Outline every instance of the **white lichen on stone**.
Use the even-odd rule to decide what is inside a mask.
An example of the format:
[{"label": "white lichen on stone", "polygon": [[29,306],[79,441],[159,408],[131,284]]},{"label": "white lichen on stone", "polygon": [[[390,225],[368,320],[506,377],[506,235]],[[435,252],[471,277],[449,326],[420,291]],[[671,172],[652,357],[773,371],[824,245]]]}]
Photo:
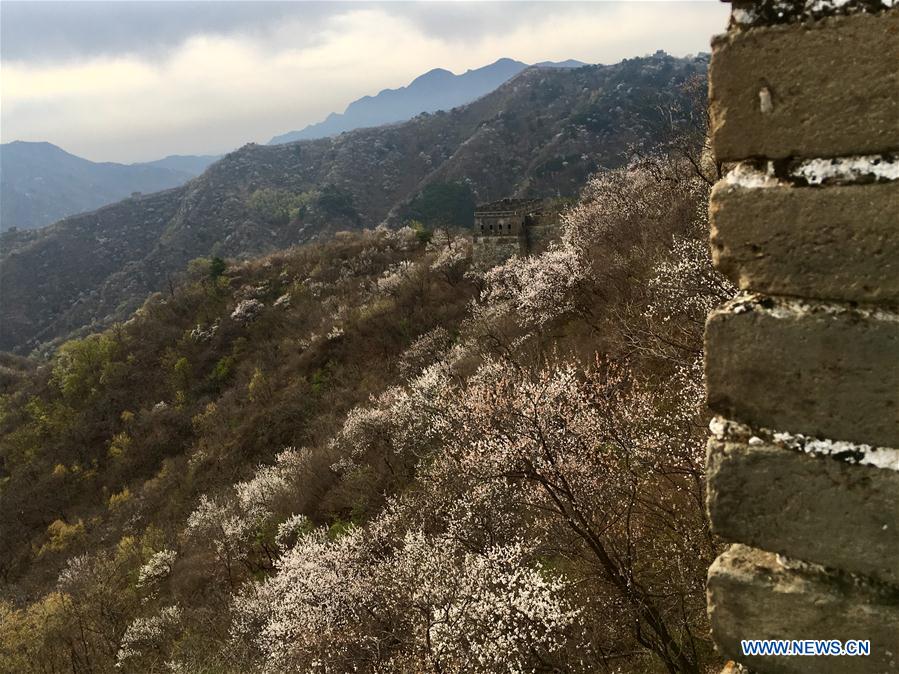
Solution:
[{"label": "white lichen on stone", "polygon": [[829,457],[848,463],[869,466],[877,468],[899,471],[899,449],[873,446],[869,444],[819,438],[762,428],[754,429],[742,423],[717,416],[710,421],[709,429],[713,437],[720,441],[743,442],[753,446],[766,444],[821,457]]},{"label": "white lichen on stone", "polygon": [[[769,160],[762,167],[750,162],[740,162],[723,178],[726,184],[748,189],[776,187],[785,187],[795,184],[815,186],[830,184],[850,185],[855,183],[884,182],[899,180],[899,162],[893,156],[875,155],[808,159],[796,163],[780,176],[777,175],[774,162]],[[768,90],[764,89],[758,94],[764,111],[763,92]]]},{"label": "white lichen on stone", "polygon": [[732,20],[739,25],[752,25],[758,19],[757,13],[750,8],[741,8],[733,7],[731,14]]},{"label": "white lichen on stone", "polygon": [[872,178],[879,180],[891,181],[899,179],[899,164],[896,160],[878,155],[843,157],[828,159],[810,159],[804,161],[792,172],[794,176],[803,178],[811,185],[819,185],[829,182],[849,183]]},{"label": "white lichen on stone", "polygon": [[897,6],[897,0],[883,0],[874,3],[855,0],[807,0],[803,3],[798,3],[793,0],[769,0],[765,3],[759,2],[751,4],[747,2],[732,8],[731,17],[733,24],[741,28],[776,23],[813,20],[835,15],[843,15],[864,12],[875,12],[879,9],[889,9]]},{"label": "white lichen on stone", "polygon": [[740,292],[730,301],[721,306],[721,310],[734,314],[753,312],[765,314],[778,319],[793,319],[809,316],[843,316],[889,322],[899,322],[899,313],[881,307],[839,303],[778,296],[772,296],[748,292]]},{"label": "white lichen on stone", "polygon": [[714,416],[709,423],[709,431],[716,439],[724,441],[730,436],[734,434],[734,432],[730,427],[732,424],[738,426],[740,429],[745,428],[748,433],[749,428],[720,416]]},{"label": "white lichen on stone", "polygon": [[890,448],[878,448],[864,443],[858,444],[846,441],[813,438],[802,434],[794,434],[783,432],[776,432],[771,435],[777,445],[814,455],[831,456],[843,459],[851,463],[855,463],[893,470],[899,470],[899,450]]},{"label": "white lichen on stone", "polygon": [[732,170],[728,172],[724,179],[726,184],[749,189],[781,186],[783,183],[775,177],[774,173],[773,162],[768,161],[766,171],[760,170],[750,163],[744,162],[738,163]]},{"label": "white lichen on stone", "polygon": [[811,4],[811,11],[816,12],[828,11],[828,10],[841,8],[853,0],[814,0]]}]

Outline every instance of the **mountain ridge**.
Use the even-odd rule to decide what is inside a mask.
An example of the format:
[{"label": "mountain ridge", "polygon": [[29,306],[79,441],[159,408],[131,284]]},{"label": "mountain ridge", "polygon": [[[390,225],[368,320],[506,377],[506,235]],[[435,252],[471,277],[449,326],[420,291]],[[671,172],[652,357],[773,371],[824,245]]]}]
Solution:
[{"label": "mountain ridge", "polygon": [[508,58],[502,58],[491,64],[456,75],[447,69],[435,68],[416,77],[406,86],[381,90],[378,94],[363,96],[348,104],[343,113],[332,112],[323,121],[273,137],[268,144],[272,145],[303,140],[313,140],[360,128],[366,128],[405,121],[423,112],[433,113],[439,110],[448,110],[471,102],[488,93],[529,67],[554,68],[576,68],[587,64],[570,59],[559,63],[546,61],[532,65]]},{"label": "mountain ridge", "polygon": [[169,287],[191,259],[213,255],[245,259],[331,235],[334,231],[419,219],[427,226],[464,226],[470,222],[445,222],[441,214],[448,199],[472,204],[508,196],[575,195],[588,176],[601,167],[621,166],[634,145],[650,145],[659,134],[657,107],[685,101],[684,83],[705,75],[705,59],[679,59],[659,54],[607,66],[593,66],[577,69],[527,69],[489,95],[452,111],[421,115],[402,124],[352,131],[336,137],[274,146],[250,144],[224,156],[199,177],[167,191],[127,199],[94,212],[71,217],[41,230],[4,234],[0,252],[0,348],[28,352],[49,342],[125,319],[153,292]]},{"label": "mountain ridge", "polygon": [[178,186],[198,175],[217,157],[209,156],[170,156],[156,161],[127,164],[112,162],[94,162],[73,154],[49,142],[12,141],[0,145],[0,231],[12,228],[31,229],[50,224],[70,215],[91,211],[124,198],[135,192],[154,192]]}]

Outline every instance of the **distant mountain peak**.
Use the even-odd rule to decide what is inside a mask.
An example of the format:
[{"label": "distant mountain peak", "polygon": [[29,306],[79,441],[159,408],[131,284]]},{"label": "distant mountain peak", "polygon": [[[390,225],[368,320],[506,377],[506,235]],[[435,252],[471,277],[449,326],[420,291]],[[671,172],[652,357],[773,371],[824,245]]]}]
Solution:
[{"label": "distant mountain peak", "polygon": [[43,156],[51,156],[53,155],[75,157],[74,156],[55,144],[45,141],[29,141],[16,140],[6,143],[0,144],[0,154],[5,149],[7,153],[12,153],[17,156],[21,153],[30,153],[39,154]]},{"label": "distant mountain peak", "polygon": [[49,142],[45,141],[31,141],[15,140],[7,143],[0,144],[0,145],[5,146],[20,146],[47,147],[61,149],[57,146]]},{"label": "distant mountain peak", "polygon": [[[458,75],[444,68],[434,68],[415,78],[406,86],[393,89],[384,89],[376,95],[366,95],[350,103],[343,113],[331,113],[321,122],[273,138],[268,144],[272,145],[303,140],[311,140],[335,135],[350,130],[406,121],[423,112],[432,112],[451,109],[471,102],[489,93],[527,68],[528,64],[504,56],[489,65],[474,69],[470,69]],[[542,67],[578,67],[586,64],[570,60],[559,63],[545,61],[535,65]]]},{"label": "distant mountain peak", "polygon": [[539,62],[533,65],[539,67],[569,68],[578,68],[589,64],[573,59],[566,59],[568,60],[558,62],[546,61]]},{"label": "distant mountain peak", "polygon": [[[451,77],[455,77],[454,73],[448,70],[441,68],[434,68],[419,76],[412,81],[409,86],[413,86],[418,82],[428,79],[434,79]],[[383,91],[391,91],[389,88]],[[408,87],[400,87],[404,89]]]},{"label": "distant mountain peak", "polygon": [[478,72],[487,69],[501,67],[499,68],[516,67],[523,69],[529,66],[527,64],[517,60],[506,57],[498,59],[492,63],[480,68],[470,69],[466,70],[464,74]]}]

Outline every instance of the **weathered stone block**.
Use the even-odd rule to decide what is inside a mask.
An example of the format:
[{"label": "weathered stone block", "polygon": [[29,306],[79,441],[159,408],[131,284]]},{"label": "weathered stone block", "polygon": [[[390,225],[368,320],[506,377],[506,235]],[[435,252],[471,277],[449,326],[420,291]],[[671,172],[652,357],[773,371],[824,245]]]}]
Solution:
[{"label": "weathered stone block", "polygon": [[[775,674],[787,673],[842,674],[884,674],[899,670],[899,590],[886,586],[879,586],[842,575],[829,574],[815,567],[800,564],[789,568],[780,563],[774,554],[735,544],[715,561],[709,570],[707,590],[712,632],[715,643],[723,653],[756,671]],[[740,643],[741,639],[865,639],[871,641],[871,654],[866,657],[762,656],[743,657]]]},{"label": "weathered stone block", "polygon": [[785,186],[748,188],[721,181],[713,190],[710,203],[712,252],[716,266],[742,288],[767,293],[856,301],[899,301],[899,229],[896,224],[899,211],[899,182],[819,188]]},{"label": "weathered stone block", "polygon": [[705,365],[708,406],[719,415],[758,427],[886,447],[899,447],[899,315],[885,311],[856,309],[846,305],[817,304],[762,296],[738,297],[710,314],[706,323]]},{"label": "weathered stone block", "polygon": [[713,43],[709,96],[714,150],[719,160],[730,161],[757,156],[776,158],[795,156],[814,157],[871,153],[899,148],[899,73],[899,12],[894,10],[875,16],[864,14],[828,18],[808,23],[752,28],[715,37]]},{"label": "weathered stone block", "polygon": [[504,262],[515,255],[523,256],[527,255],[526,240],[523,236],[488,236],[475,238],[473,252],[473,262],[477,267],[486,269]]},{"label": "weathered stone block", "polygon": [[707,501],[713,531],[728,541],[738,542],[789,556],[864,575],[899,586],[899,472],[889,469],[847,463],[836,458],[812,456],[770,444],[749,444],[713,439],[708,442]]}]

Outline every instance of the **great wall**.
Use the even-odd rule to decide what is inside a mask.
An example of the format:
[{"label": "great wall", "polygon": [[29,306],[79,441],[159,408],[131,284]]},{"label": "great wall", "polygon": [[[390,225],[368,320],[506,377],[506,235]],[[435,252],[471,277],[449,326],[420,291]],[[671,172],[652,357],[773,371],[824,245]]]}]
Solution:
[{"label": "great wall", "polygon": [[[899,672],[899,416],[899,122],[899,13],[893,1],[765,2],[734,2],[728,32],[714,38],[709,78],[713,151],[731,170],[716,186],[711,197],[711,243],[715,265],[741,287],[741,295],[708,315],[705,344],[707,403],[715,418],[708,446],[707,503],[713,531],[730,545],[709,570],[707,592],[713,639],[735,671],[786,673]],[[871,652],[868,657],[743,656],[742,639],[869,639]]]},{"label": "great wall", "polygon": [[557,199],[506,199],[480,205],[476,208],[474,216],[474,255],[476,264],[483,267],[493,266],[515,255],[527,255],[542,252],[556,233],[560,210],[564,201]]}]

